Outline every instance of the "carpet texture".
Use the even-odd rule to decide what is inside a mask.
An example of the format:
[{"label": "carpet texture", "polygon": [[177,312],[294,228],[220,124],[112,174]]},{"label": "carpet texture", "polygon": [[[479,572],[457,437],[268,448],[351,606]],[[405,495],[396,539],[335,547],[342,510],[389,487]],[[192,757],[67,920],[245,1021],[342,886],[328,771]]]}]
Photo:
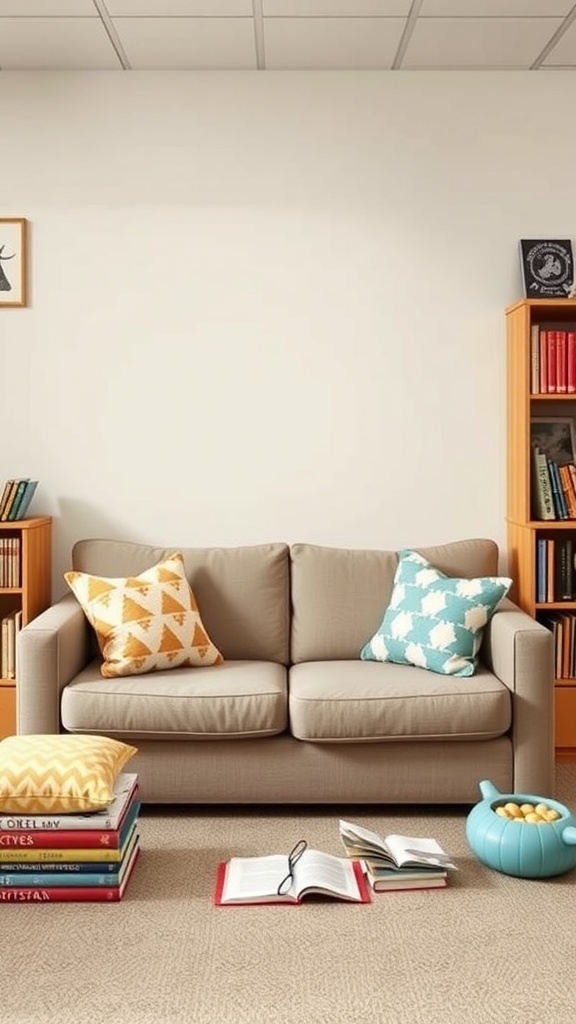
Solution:
[{"label": "carpet texture", "polygon": [[[573,1024],[576,1011],[576,870],[546,882],[514,879],[486,869],[468,851],[464,831],[467,808],[342,808],[304,810],[187,808],[144,809],[140,825],[142,853],[123,902],[113,905],[3,905],[0,912],[2,943],[0,1018],[3,1024],[272,1024],[552,1024]],[[337,823],[339,814],[381,832],[402,831],[435,836],[456,859],[459,869],[448,890],[375,894],[371,905],[359,906],[328,902],[292,907],[215,908],[212,903],[216,864],[229,856],[287,851],[302,836],[311,846],[341,854]],[[557,765],[556,797],[576,810],[576,764]]]}]

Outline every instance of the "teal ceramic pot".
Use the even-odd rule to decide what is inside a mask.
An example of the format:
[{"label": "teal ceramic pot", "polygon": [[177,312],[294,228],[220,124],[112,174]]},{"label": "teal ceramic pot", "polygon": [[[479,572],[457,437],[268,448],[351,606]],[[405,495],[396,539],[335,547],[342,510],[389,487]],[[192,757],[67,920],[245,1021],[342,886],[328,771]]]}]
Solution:
[{"label": "teal ceramic pot", "polygon": [[[576,821],[570,810],[564,805],[550,798],[529,794],[501,794],[490,781],[484,780],[478,785],[483,799],[471,810],[466,823],[466,838],[472,852],[487,866],[506,874],[524,878],[546,878],[564,873],[576,866]],[[528,803],[535,805],[542,802],[561,815],[556,821],[539,824],[533,824],[502,818],[496,812],[495,808],[510,801],[519,804]]]}]

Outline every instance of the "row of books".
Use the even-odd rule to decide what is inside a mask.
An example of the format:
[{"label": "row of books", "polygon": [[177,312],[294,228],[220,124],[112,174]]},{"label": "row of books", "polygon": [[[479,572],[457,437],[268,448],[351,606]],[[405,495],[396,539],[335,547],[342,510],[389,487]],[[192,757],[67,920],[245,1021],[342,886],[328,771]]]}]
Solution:
[{"label": "row of books", "polygon": [[118,776],[113,802],[105,810],[85,814],[37,815],[0,814],[0,902],[117,902],[122,899],[139,854],[138,822],[140,807],[137,774],[123,773]]},{"label": "row of books", "polygon": [[1,622],[0,643],[0,677],[4,679],[15,679],[17,675],[17,638],[22,626],[22,609],[14,609],[2,618]]},{"label": "row of books", "polygon": [[531,329],[531,394],[576,393],[576,324],[547,326],[535,324]]},{"label": "row of books", "polygon": [[576,615],[562,612],[554,613],[548,612],[540,616],[541,622],[549,628],[553,634],[554,640],[555,662],[555,679],[576,679]]},{"label": "row of books", "polygon": [[17,478],[6,481],[0,500],[0,521],[15,521],[23,519],[28,509],[38,485],[38,481],[27,478]]},{"label": "row of books", "polygon": [[21,540],[19,535],[9,536],[0,537],[0,588],[19,588],[21,585],[21,567],[20,563],[21,551]]},{"label": "row of books", "polygon": [[541,604],[576,600],[576,569],[574,559],[576,551],[574,539],[570,537],[545,538],[539,537],[537,541],[536,576],[536,601]]},{"label": "row of books", "polygon": [[573,462],[560,464],[538,448],[534,446],[533,451],[532,496],[533,508],[533,518],[547,521],[556,520],[576,520],[576,466]]}]

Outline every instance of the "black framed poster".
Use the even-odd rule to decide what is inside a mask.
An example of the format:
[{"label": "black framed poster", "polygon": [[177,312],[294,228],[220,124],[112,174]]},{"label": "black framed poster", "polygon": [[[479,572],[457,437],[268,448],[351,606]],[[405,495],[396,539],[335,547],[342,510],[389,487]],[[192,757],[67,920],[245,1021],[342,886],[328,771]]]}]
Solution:
[{"label": "black framed poster", "polygon": [[520,241],[521,255],[521,265],[525,298],[566,297],[571,290],[574,278],[572,244],[571,240],[524,240]]}]

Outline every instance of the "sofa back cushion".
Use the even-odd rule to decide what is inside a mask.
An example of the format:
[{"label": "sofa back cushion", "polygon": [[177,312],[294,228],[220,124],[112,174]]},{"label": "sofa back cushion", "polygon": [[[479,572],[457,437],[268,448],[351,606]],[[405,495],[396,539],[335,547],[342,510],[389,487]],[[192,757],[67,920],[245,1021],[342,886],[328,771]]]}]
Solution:
[{"label": "sofa back cushion", "polygon": [[[295,544],[290,548],[292,595],[291,657],[293,663],[324,660],[358,659],[362,648],[379,626],[390,600],[399,553],[395,551],[333,548],[307,544]],[[438,546],[414,548],[443,573],[466,578],[496,575],[498,570],[498,547],[492,540],[474,539],[459,541]]]},{"label": "sofa back cushion", "polygon": [[289,656],[289,550],[287,545],[280,543],[236,547],[188,548],[175,545],[163,548],[122,541],[99,539],[78,540],[73,549],[72,562],[74,570],[99,576],[118,577],[137,575],[163,560],[176,549],[182,553],[186,575],[194,593],[206,631],[226,660],[261,660],[287,664]]}]

